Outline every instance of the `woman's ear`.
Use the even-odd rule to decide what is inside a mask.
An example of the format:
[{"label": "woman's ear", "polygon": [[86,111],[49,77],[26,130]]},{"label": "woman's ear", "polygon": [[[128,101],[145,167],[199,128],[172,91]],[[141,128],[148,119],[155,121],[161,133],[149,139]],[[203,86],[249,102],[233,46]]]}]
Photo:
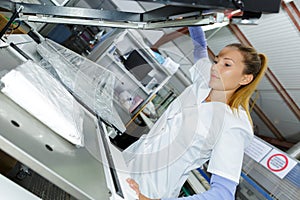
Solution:
[{"label": "woman's ear", "polygon": [[240,82],[240,85],[246,85],[250,83],[251,83],[251,82],[253,79],[254,78],[252,74],[244,74]]}]

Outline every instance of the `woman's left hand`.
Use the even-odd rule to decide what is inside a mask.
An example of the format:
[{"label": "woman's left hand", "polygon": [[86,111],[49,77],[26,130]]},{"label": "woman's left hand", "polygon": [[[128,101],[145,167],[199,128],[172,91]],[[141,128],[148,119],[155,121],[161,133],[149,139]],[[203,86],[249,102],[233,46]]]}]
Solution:
[{"label": "woman's left hand", "polygon": [[136,183],[136,181],[132,179],[129,178],[125,181],[127,181],[129,185],[136,193],[139,199],[140,200],[153,200],[145,196],[140,192],[138,183]]}]

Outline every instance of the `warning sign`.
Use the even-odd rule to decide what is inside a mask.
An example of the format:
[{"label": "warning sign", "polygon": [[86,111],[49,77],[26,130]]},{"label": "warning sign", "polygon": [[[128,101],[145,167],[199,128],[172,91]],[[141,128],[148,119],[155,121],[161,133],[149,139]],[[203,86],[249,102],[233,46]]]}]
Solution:
[{"label": "warning sign", "polygon": [[254,138],[250,144],[245,150],[245,154],[246,154],[251,157],[251,158],[257,162],[260,162],[272,149],[272,147],[271,147],[264,142],[257,138]]},{"label": "warning sign", "polygon": [[286,155],[279,153],[277,154],[275,154],[270,157],[267,161],[267,165],[268,169],[269,169],[274,172],[279,172],[285,170],[288,165],[289,160],[288,159]]},{"label": "warning sign", "polygon": [[285,176],[297,163],[296,161],[290,158],[285,154],[275,149],[273,149],[260,163],[268,169],[279,177],[282,178],[286,177]]}]

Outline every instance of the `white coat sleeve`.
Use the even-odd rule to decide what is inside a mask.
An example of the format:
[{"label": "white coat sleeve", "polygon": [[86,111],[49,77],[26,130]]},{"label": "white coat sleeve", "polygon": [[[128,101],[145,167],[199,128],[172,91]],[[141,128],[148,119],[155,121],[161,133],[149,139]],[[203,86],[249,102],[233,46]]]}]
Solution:
[{"label": "white coat sleeve", "polygon": [[212,64],[208,58],[201,58],[190,68],[189,73],[190,71],[190,76],[193,83],[204,84],[207,86],[210,79],[210,71]]},{"label": "white coat sleeve", "polygon": [[209,161],[208,172],[218,175],[233,181],[239,184],[239,180],[243,161],[244,149],[252,138],[252,134],[247,132],[244,130],[237,128],[233,128],[223,133],[215,145],[212,151],[211,157]]},{"label": "white coat sleeve", "polygon": [[191,196],[180,198],[176,198],[160,199],[163,200],[221,200],[219,199],[226,200],[233,200],[235,199],[235,195],[237,183],[214,174],[212,174],[210,185],[211,185],[210,189],[202,193]]}]

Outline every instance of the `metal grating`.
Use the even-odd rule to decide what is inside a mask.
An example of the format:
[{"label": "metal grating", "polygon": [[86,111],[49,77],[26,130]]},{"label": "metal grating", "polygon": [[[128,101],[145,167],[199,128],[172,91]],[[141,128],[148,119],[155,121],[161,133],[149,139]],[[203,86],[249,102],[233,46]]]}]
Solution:
[{"label": "metal grating", "polygon": [[299,200],[300,198],[300,163],[297,164],[295,168],[294,168],[282,179],[279,178],[264,167],[250,158],[249,156],[245,154],[243,164],[243,171],[250,177],[258,184],[264,188],[268,193],[276,199],[283,200]]}]

